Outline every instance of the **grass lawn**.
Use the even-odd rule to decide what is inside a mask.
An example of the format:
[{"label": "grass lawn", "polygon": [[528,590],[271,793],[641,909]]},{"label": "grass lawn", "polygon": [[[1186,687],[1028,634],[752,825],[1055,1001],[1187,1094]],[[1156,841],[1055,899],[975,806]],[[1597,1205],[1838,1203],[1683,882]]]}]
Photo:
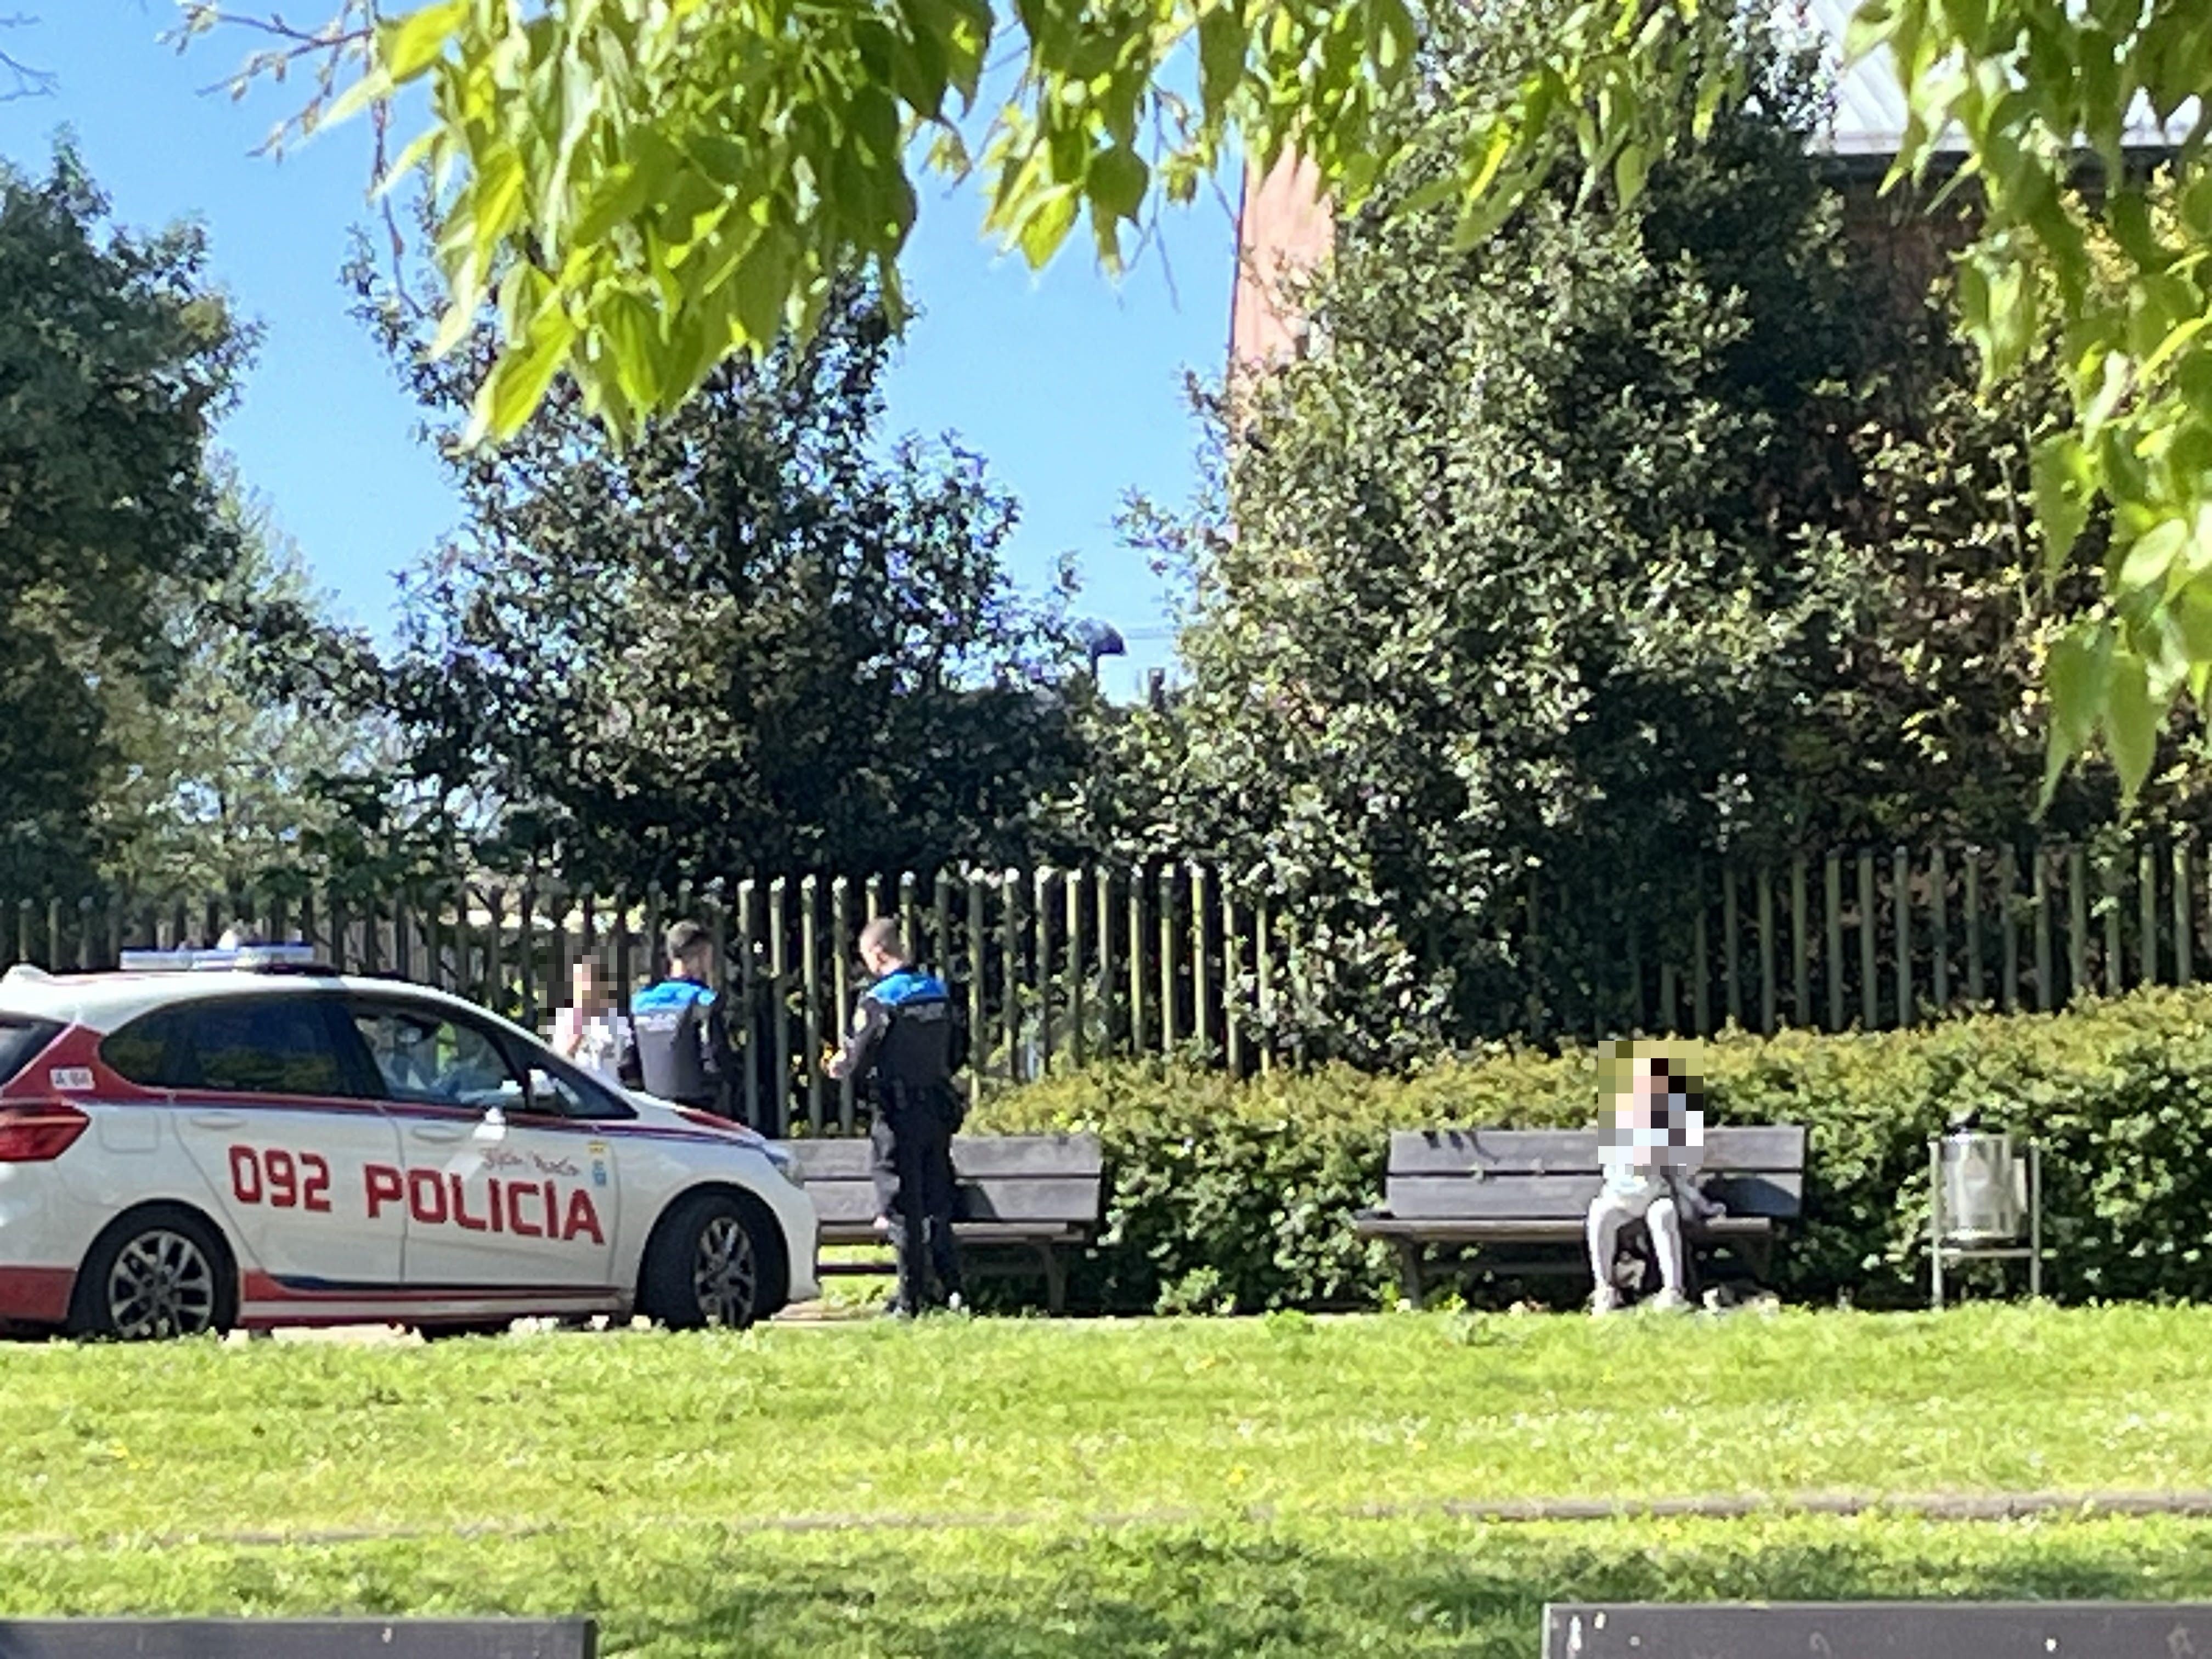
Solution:
[{"label": "grass lawn", "polygon": [[1449,1518],[1443,1503],[1496,1498],[2212,1488],[2212,1310],[1975,1309],[1936,1318],[1820,1313],[1720,1321],[1397,1316],[1337,1321],[988,1322],[770,1328],[738,1337],[558,1334],[416,1346],[312,1344],[0,1347],[0,1614],[89,1611],[593,1611],[616,1652],[994,1655],[1436,1652],[1533,1656],[1540,1603],[1559,1595],[2212,1595],[2212,1522],[2080,1520],[1948,1526],[1903,1516],[1486,1525]]}]

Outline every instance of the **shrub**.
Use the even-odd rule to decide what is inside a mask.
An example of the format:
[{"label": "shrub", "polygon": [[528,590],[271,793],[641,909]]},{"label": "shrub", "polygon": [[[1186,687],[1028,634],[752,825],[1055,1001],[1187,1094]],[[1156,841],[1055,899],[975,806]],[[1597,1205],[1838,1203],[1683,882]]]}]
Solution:
[{"label": "shrub", "polygon": [[[2212,1285],[2212,990],[2156,988],[2051,1015],[1979,1016],[1924,1030],[1872,1035],[1726,1035],[1702,1045],[1712,1121],[1806,1123],[1810,1139],[1806,1218],[1776,1255],[1776,1286],[1791,1299],[1893,1307],[1923,1295],[1928,1139],[1971,1109],[1990,1127],[2036,1138],[2045,1149],[2045,1292],[2063,1299],[2195,1299]],[[1375,1303],[1395,1282],[1389,1251],[1356,1237],[1355,1212],[1381,1199],[1389,1128],[1433,1126],[1557,1127],[1589,1122],[1595,1111],[1595,1060],[1586,1048],[1554,1054],[1503,1048],[1391,1078],[1335,1067],[1235,1081],[1215,1073],[1125,1064],[1066,1074],[987,1100],[972,1116],[971,1133],[1088,1128],[1103,1139],[1110,1180],[1104,1233],[1075,1281],[1079,1295],[1106,1310],[1250,1310]]]}]

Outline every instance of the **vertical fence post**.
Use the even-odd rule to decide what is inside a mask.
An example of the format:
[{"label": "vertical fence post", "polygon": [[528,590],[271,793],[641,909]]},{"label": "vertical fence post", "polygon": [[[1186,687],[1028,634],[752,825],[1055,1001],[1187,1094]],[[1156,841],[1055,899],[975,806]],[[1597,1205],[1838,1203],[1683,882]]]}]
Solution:
[{"label": "vertical fence post", "polygon": [[1770,866],[1761,866],[1757,875],[1757,915],[1760,963],[1761,1031],[1769,1036],[1776,1031],[1778,1021],[1778,985],[1772,871]]},{"label": "vertical fence post", "polygon": [[1146,1051],[1149,1025],[1146,1010],[1146,950],[1144,921],[1145,871],[1140,865],[1131,868],[1127,879],[1127,963],[1130,1016],[1129,1051],[1133,1057]]},{"label": "vertical fence post", "polygon": [[1874,859],[1871,849],[1861,849],[1856,860],[1860,957],[1862,1029],[1869,1033],[1879,1029],[1878,921]]},{"label": "vertical fence post", "polygon": [[2078,845],[2067,850],[2069,919],[2068,958],[2069,972],[2069,1000],[2078,999],[2093,989],[2088,969],[2089,915],[2087,866],[2085,850]]},{"label": "vertical fence post", "polygon": [[94,965],[95,945],[94,923],[94,901],[88,894],[78,900],[77,951],[77,966],[81,971],[89,972]]},{"label": "vertical fence post", "polygon": [[1626,1029],[1632,1032],[1642,1032],[1644,1029],[1644,974],[1641,951],[1641,929],[1635,909],[1632,905],[1625,917],[1626,939],[1626,997],[1623,1016]]},{"label": "vertical fence post", "polygon": [[957,982],[954,964],[957,953],[952,931],[952,884],[950,872],[940,867],[933,876],[933,963],[949,987]]},{"label": "vertical fence post", "polygon": [[1724,1003],[1728,1022],[1739,1027],[1744,1025],[1739,955],[1741,928],[1738,895],[1737,871],[1731,863],[1723,868],[1723,961],[1726,983]]},{"label": "vertical fence post", "polygon": [[963,870],[969,975],[969,1028],[971,1034],[971,1083],[979,1088],[988,1069],[988,1033],[986,1026],[987,997],[987,947],[982,880],[980,872],[971,867]]},{"label": "vertical fence post", "polygon": [[2157,868],[2153,848],[2147,838],[2138,851],[2139,982],[2147,986],[2159,982]]},{"label": "vertical fence post", "polygon": [[763,1121],[760,1089],[761,1027],[755,945],[758,887],[752,878],[746,878],[737,883],[737,925],[738,1018],[743,1037],[741,1051],[744,1074],[741,1085],[746,1124],[772,1136],[781,1135],[786,1127],[781,1121],[770,1124]]},{"label": "vertical fence post", "polygon": [[1211,1009],[1211,980],[1207,938],[1211,906],[1206,867],[1194,864],[1188,871],[1190,901],[1188,926],[1193,993],[1193,1029],[1201,1064],[1210,1064],[1213,1056]]},{"label": "vertical fence post", "polygon": [[1842,908],[1841,860],[1839,853],[1830,851],[1824,859],[1824,918],[1826,947],[1826,985],[1829,1030],[1842,1030],[1845,1024],[1845,979]]},{"label": "vertical fence post", "polygon": [[1264,1074],[1271,1073],[1275,1044],[1273,1018],[1275,1009],[1273,951],[1268,897],[1264,889],[1256,896],[1254,908],[1255,921],[1256,992],[1260,1025],[1257,1041],[1259,1069]]},{"label": "vertical fence post", "polygon": [[1084,872],[1079,867],[1068,870],[1063,876],[1065,957],[1064,1000],[1068,1019],[1068,1053],[1071,1064],[1079,1070],[1085,1065],[1089,1053],[1086,1026],[1088,1013],[1085,994],[1086,959],[1083,934],[1085,887]]},{"label": "vertical fence post", "polygon": [[[771,1077],[775,1117],[787,1131],[796,1115],[797,1102],[792,1087],[788,910],[789,885],[787,877],[777,876],[769,882],[765,917],[769,958],[769,1008]],[[808,1118],[809,1132],[818,1136],[823,1127],[817,1111]]]},{"label": "vertical fence post", "polygon": [[2125,969],[2122,945],[2121,892],[2120,866],[2116,860],[2106,860],[2100,869],[2103,889],[2104,980],[2106,994],[2117,997],[2126,989]]},{"label": "vertical fence post", "polygon": [[1893,851],[1893,957],[1897,1029],[1908,1029],[1916,1019],[1912,969],[1912,943],[1911,921],[1911,869],[1909,851],[1900,845]]},{"label": "vertical fence post", "polygon": [[1093,869],[1091,878],[1094,890],[1093,921],[1097,941],[1098,971],[1097,982],[1101,1018],[1101,1057],[1110,1057],[1118,1052],[1119,1023],[1116,1014],[1119,990],[1115,949],[1115,920],[1111,868],[1103,862]]},{"label": "vertical fence post", "polygon": [[2015,1012],[2019,1005],[2019,948],[2016,909],[2019,885],[2016,848],[2009,843],[2000,849],[1998,866],[1998,912],[2000,935],[2002,1010],[2006,1012]]},{"label": "vertical fence post", "polygon": [[1808,874],[1807,856],[1802,851],[1793,855],[1790,884],[1790,919],[1792,973],[1791,1019],[1799,1027],[1810,1030],[1817,1024],[1817,1018],[1810,1004],[1810,953],[1808,936]]},{"label": "vertical fence post", "polygon": [[[825,1103],[824,1079],[819,1056],[823,1047],[821,966],[819,944],[819,879],[815,873],[803,876],[799,885],[801,994],[804,998],[801,1060],[804,1069],[810,1122],[818,1133],[823,1120]],[[852,1125],[844,1104],[842,1087],[838,1121],[841,1131],[849,1133]]]},{"label": "vertical fence post", "polygon": [[1176,983],[1175,924],[1176,910],[1173,865],[1163,863],[1158,877],[1158,974],[1159,977],[1161,1054],[1171,1059],[1177,1038]]},{"label": "vertical fence post", "polygon": [[2172,884],[2172,923],[2175,982],[2184,987],[2194,983],[2194,948],[2191,894],[2191,848],[2187,840],[2176,840],[2171,847]]},{"label": "vertical fence post", "polygon": [[[850,1027],[854,1011],[848,966],[849,946],[847,942],[854,936],[850,908],[851,896],[848,878],[842,875],[833,878],[830,885],[832,913],[832,989],[836,1040],[841,1041]],[[838,1114],[841,1127],[848,1130],[854,1115],[855,1079],[848,1076],[838,1080]],[[810,1041],[810,1066],[815,1052]]]},{"label": "vertical fence post", "polygon": [[1934,1002],[1938,1017],[1948,1012],[1950,998],[1948,916],[1948,873],[1942,845],[1938,842],[1930,850],[1929,885],[1931,898],[1931,964]]},{"label": "vertical fence post", "polygon": [[1703,882],[1703,866],[1698,866],[1693,876],[1695,905],[1692,942],[1694,962],[1692,984],[1693,1018],[1697,1034],[1702,1037],[1711,1034],[1711,961],[1709,934],[1709,906]]},{"label": "vertical fence post", "polygon": [[537,955],[534,935],[537,894],[532,879],[526,878],[520,890],[518,926],[518,969],[520,985],[520,1022],[526,1029],[536,1030],[540,1005],[535,979]]},{"label": "vertical fence post", "polygon": [[487,890],[488,920],[486,929],[486,962],[484,988],[478,1001],[504,1013],[507,1005],[505,991],[502,942],[506,896],[502,887],[492,886]]},{"label": "vertical fence post", "polygon": [[1041,865],[1032,874],[1032,978],[1036,1011],[1038,1076],[1049,1076],[1055,1049],[1053,1030],[1054,1004],[1053,991],[1054,957],[1051,938],[1053,869]]},{"label": "vertical fence post", "polygon": [[[916,953],[916,960],[921,960],[922,941],[920,933],[921,917],[918,878],[913,872],[903,872],[898,875],[899,913],[902,937],[908,951]],[[842,956],[849,956],[854,947],[854,939],[841,935],[833,947]]]},{"label": "vertical fence post", "polygon": [[2052,975],[2052,957],[2049,889],[2050,859],[2039,844],[2033,854],[2033,893],[2034,904],[2033,933],[2039,1011],[2048,1012],[2057,1006]]},{"label": "vertical fence post", "polygon": [[1010,1082],[1020,1082],[1024,1076],[1021,1042],[1024,1012],[1022,991],[1021,935],[1019,908],[1020,871],[1009,867],[1002,872],[999,885],[1002,906],[1001,933],[1002,1021],[1006,1053],[1006,1076]]},{"label": "vertical fence post", "polygon": [[1239,928],[1234,890],[1231,881],[1224,877],[1221,882],[1219,924],[1222,944],[1223,976],[1222,1006],[1225,1062],[1231,1077],[1241,1079],[1245,1071],[1245,1030],[1240,1016],[1244,1009],[1243,970],[1246,944]]},{"label": "vertical fence post", "polygon": [[1970,1006],[1978,1010],[1984,1001],[1984,984],[1980,880],[1982,857],[1981,848],[1970,844],[1963,848],[1964,881],[1962,901],[1965,915],[1967,965],[1967,997]]}]

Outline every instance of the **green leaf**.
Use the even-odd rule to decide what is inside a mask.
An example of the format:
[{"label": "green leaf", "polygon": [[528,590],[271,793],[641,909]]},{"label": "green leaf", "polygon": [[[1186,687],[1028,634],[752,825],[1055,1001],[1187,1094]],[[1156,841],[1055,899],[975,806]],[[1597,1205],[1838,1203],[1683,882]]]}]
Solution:
[{"label": "green leaf", "polygon": [[2102,722],[2106,747],[2119,776],[2124,802],[2133,804],[2150,772],[2163,712],[2150,693],[2147,664],[2133,652],[2116,647],[2112,655],[2110,680]]},{"label": "green leaf", "polygon": [[1650,167],[1650,156],[1644,146],[1632,140],[1623,147],[1614,161],[1614,179],[1618,204],[1624,209],[1633,206],[1642,196]]},{"label": "green leaf", "polygon": [[1102,151],[1092,158],[1086,175],[1091,200],[1116,219],[1134,220],[1139,214],[1150,179],[1150,169],[1132,149],[1124,146]]},{"label": "green leaf", "polygon": [[2033,453],[2032,471],[2036,516],[2045,540],[2046,575],[2054,580],[2076,544],[2087,519],[2088,459],[2081,443],[2071,432],[2059,432],[2038,443]]},{"label": "green leaf", "polygon": [[2108,629],[2099,624],[2087,623],[2076,625],[2052,646],[2045,665],[2043,684],[2049,708],[2046,766],[2041,805],[2047,807],[2068,763],[2086,747],[2105,706],[2110,682],[2112,641]]},{"label": "green leaf", "polygon": [[422,72],[441,56],[449,39],[463,22],[469,8],[469,0],[439,0],[406,15],[379,25],[376,38],[378,64],[392,82],[402,84]]},{"label": "green leaf", "polygon": [[2118,580],[2121,592],[2158,590],[2160,598],[2190,541],[2189,526],[2182,520],[2169,519],[2158,524],[2129,546],[2122,560]]},{"label": "green leaf", "polygon": [[504,351],[478,394],[468,437],[472,444],[488,437],[503,441],[517,433],[544,397],[574,338],[574,326],[558,305],[542,305],[530,322],[526,337],[519,347],[511,345]]},{"label": "green leaf", "polygon": [[1228,3],[1217,4],[1201,15],[1198,27],[1201,101],[1207,113],[1218,113],[1224,110],[1231,96],[1243,78],[1249,36],[1238,4],[1232,0]]}]

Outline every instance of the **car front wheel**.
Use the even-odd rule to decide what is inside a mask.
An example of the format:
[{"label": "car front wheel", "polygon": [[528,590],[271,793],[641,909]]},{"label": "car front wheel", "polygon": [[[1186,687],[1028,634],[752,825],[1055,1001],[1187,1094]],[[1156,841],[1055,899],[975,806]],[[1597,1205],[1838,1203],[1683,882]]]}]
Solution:
[{"label": "car front wheel", "polygon": [[235,1320],[236,1291],[227,1252],[213,1230],[201,1218],[182,1209],[158,1206],[123,1217],[101,1235],[88,1255],[74,1296],[70,1328],[72,1334],[119,1340],[149,1340],[226,1332]]},{"label": "car front wheel", "polygon": [[641,1303],[647,1316],[678,1330],[712,1327],[743,1329],[757,1321],[768,1302],[766,1278],[770,1255],[744,1206],[727,1194],[705,1193],[684,1200],[666,1218],[656,1234],[643,1269]]}]

